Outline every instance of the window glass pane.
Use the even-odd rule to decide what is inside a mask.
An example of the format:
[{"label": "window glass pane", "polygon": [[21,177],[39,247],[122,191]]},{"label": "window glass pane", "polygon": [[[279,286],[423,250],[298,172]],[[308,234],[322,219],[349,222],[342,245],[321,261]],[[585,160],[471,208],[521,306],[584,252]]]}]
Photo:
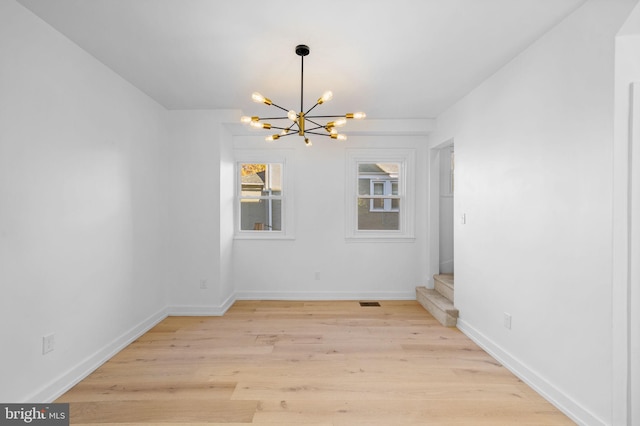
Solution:
[{"label": "window glass pane", "polygon": [[395,199],[377,199],[371,200],[379,210],[373,212],[370,206],[369,200],[363,199],[359,199],[358,204],[358,230],[399,230],[399,212],[386,210],[384,208],[385,203],[397,205],[399,209],[399,200]]},{"label": "window glass pane", "polygon": [[400,163],[358,163],[358,195],[387,195],[392,193],[397,195],[398,191],[398,184],[399,172],[401,165]]},{"label": "window glass pane", "polygon": [[240,229],[244,231],[248,230],[263,231],[278,231],[282,230],[282,201],[278,199],[241,199],[240,206],[241,225]]},{"label": "window glass pane", "polygon": [[359,178],[358,181],[358,194],[361,195],[369,195],[370,193],[370,179],[363,178]]},{"label": "window glass pane", "polygon": [[276,163],[265,164],[255,163],[242,163],[240,169],[241,189],[242,195],[249,196],[259,196],[282,195],[282,164]]},{"label": "window glass pane", "polygon": [[268,164],[267,170],[266,183],[266,190],[271,191],[272,195],[282,195],[282,164],[275,164]]},{"label": "window glass pane", "polygon": [[397,179],[400,168],[400,163],[358,163],[358,172],[359,176],[367,175],[371,175],[375,174],[387,176]]}]

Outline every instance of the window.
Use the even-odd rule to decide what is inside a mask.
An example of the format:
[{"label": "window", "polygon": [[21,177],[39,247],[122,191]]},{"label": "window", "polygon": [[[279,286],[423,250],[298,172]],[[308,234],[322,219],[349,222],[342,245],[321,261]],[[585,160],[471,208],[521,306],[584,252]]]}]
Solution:
[{"label": "window", "polygon": [[[280,158],[276,162],[273,155],[262,157],[253,155],[246,159],[240,159],[236,164],[236,210],[236,237],[245,238],[286,238],[291,236],[291,226],[287,226],[287,220],[290,216],[290,199],[286,198],[288,186],[285,181],[285,158]],[[260,157],[262,161],[255,160]],[[242,155],[236,157],[242,158]]]},{"label": "window", "polygon": [[361,150],[356,149],[347,151],[347,198],[347,238],[387,239],[400,238],[413,238],[413,163],[414,154],[412,150]]},{"label": "window", "polygon": [[259,231],[282,231],[282,164],[276,163],[240,163],[239,171],[241,184],[240,203],[240,231],[250,230]]}]

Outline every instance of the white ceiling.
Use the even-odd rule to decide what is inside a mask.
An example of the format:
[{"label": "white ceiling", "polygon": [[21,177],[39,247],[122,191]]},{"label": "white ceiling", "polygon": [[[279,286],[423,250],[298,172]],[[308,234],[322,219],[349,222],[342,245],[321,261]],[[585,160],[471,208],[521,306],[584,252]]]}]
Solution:
[{"label": "white ceiling", "polygon": [[269,0],[17,0],[117,73],[169,109],[241,109],[246,113],[268,115],[264,108],[251,102],[250,93],[258,91],[284,107],[298,110],[300,101],[300,58],[293,53],[296,45],[307,44],[312,51],[305,59],[305,108],[309,107],[327,88],[334,92],[334,100],[322,107],[327,115],[363,110],[371,118],[428,118],[436,116],[479,84],[584,2],[580,0],[353,0],[294,1]]}]

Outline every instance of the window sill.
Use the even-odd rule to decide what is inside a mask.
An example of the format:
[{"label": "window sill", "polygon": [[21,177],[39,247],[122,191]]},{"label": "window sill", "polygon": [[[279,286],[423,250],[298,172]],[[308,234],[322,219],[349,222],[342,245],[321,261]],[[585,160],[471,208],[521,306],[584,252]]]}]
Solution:
[{"label": "window sill", "polygon": [[289,235],[279,232],[244,232],[239,234],[235,234],[234,237],[235,240],[294,240],[296,236]]},{"label": "window sill", "polygon": [[345,241],[348,243],[415,243],[415,236],[387,235],[373,234],[371,235],[358,235],[345,237]]}]

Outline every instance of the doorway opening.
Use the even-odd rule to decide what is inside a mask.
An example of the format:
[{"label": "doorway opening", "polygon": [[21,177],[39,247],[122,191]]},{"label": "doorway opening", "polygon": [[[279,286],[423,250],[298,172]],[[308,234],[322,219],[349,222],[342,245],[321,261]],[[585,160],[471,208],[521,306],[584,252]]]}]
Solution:
[{"label": "doorway opening", "polygon": [[455,154],[453,145],[448,146],[440,149],[439,188],[439,274],[454,274],[454,193],[455,181],[454,177],[455,165]]}]

